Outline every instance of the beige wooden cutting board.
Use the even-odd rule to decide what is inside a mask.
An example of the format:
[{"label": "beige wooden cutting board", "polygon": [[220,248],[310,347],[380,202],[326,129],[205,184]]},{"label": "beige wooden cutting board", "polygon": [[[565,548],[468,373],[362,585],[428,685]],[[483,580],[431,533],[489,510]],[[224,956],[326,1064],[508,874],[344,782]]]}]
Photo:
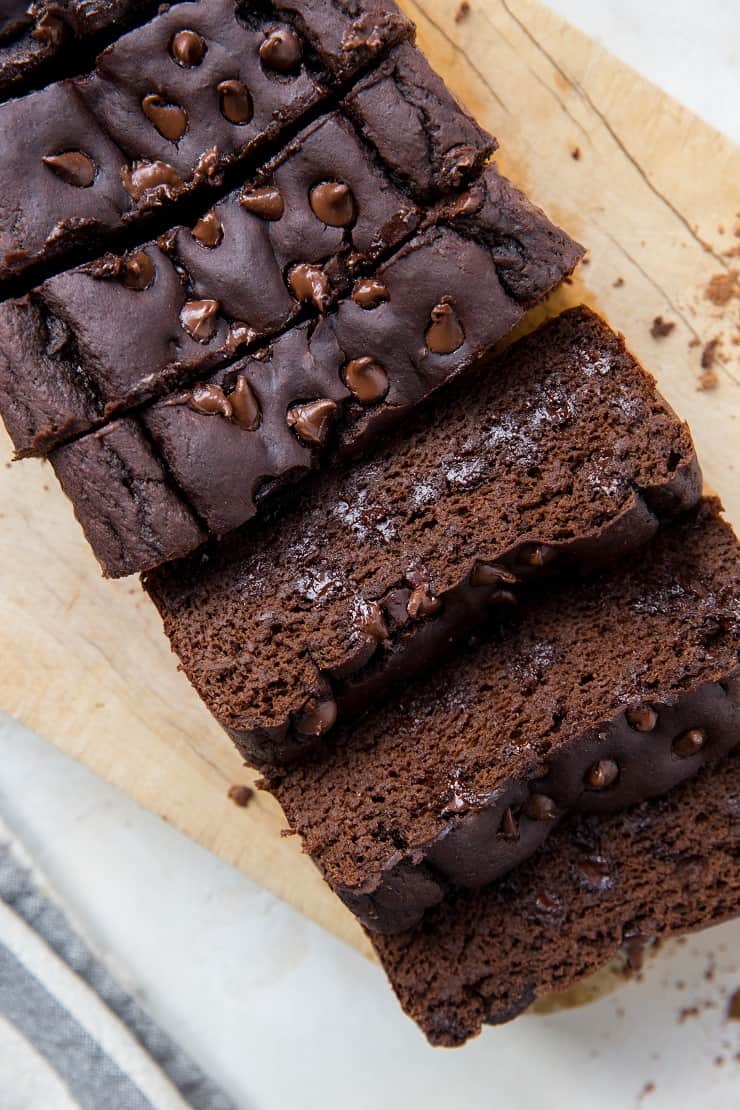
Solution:
[{"label": "beige wooden cutting board", "polygon": [[[658,379],[665,396],[691,424],[709,485],[721,494],[731,517],[740,524],[738,353],[740,300],[732,294],[733,269],[740,268],[740,150],[533,0],[472,0],[470,14],[456,23],[454,0],[408,0],[405,7],[418,24],[420,45],[464,102],[501,141],[501,168],[590,249],[590,260],[549,309],[584,300],[607,315]],[[0,706],[173,824],[331,930],[368,952],[368,946],[355,922],[328,891],[294,839],[278,836],[284,822],[276,804],[262,793],[243,811],[226,798],[228,785],[252,779],[175,666],[155,615],[135,581],[104,582],[48,466],[28,462],[0,469]],[[712,338],[721,339],[715,389],[699,391],[701,351]],[[657,315],[677,324],[669,336],[655,340],[649,328]],[[9,458],[11,448],[3,436],[0,453]]]}]

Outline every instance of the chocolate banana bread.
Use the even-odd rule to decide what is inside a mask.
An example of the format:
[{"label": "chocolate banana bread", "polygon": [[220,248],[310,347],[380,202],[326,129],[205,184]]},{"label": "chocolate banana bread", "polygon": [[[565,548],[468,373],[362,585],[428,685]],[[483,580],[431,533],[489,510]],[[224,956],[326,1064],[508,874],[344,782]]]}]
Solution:
[{"label": "chocolate banana bread", "polygon": [[[482,887],[525,861],[568,811],[604,813],[662,793],[694,774],[704,763],[725,756],[740,740],[737,680],[740,676],[740,545],[712,502],[706,502],[685,520],[663,528],[642,555],[612,571],[562,585],[542,584],[506,619],[492,620],[483,640],[424,678],[377,714],[326,739],[320,756],[268,777],[290,823],[333,888],[369,929],[390,933],[410,928],[454,887]],[[220,596],[224,612],[232,616],[229,641],[224,635],[209,653],[201,645],[192,615],[183,622],[193,629],[194,645],[182,650],[187,669],[193,648],[219,674],[219,649],[239,668],[245,688],[250,682],[251,646],[238,626],[238,610],[226,591]],[[265,622],[276,622],[265,592]],[[278,633],[272,638],[276,655],[283,641]],[[325,712],[320,702],[311,719]]]},{"label": "chocolate banana bread", "polygon": [[[533,1000],[577,983],[607,963],[624,945],[633,950],[671,936],[702,929],[740,914],[740,755],[735,754],[667,795],[614,816],[578,816],[563,823],[534,858],[486,890],[458,892],[430,912],[416,929],[394,936],[370,936],[404,1011],[416,1022],[433,1045],[458,1046],[479,1033],[483,1024],[500,1024],[518,1016]],[[740,686],[734,685],[733,696],[740,701]]]},{"label": "chocolate banana bread", "polygon": [[[660,521],[694,504],[702,484],[689,433],[661,400],[652,382],[606,325],[586,308],[567,312],[457,384],[400,429],[371,459],[354,467],[344,464],[288,497],[252,527],[186,561],[148,576],[146,585],[161,611],[169,637],[195,687],[250,761],[260,764],[284,763],[321,741],[335,721],[364,711],[392,685],[423,671],[492,609],[514,605],[542,575],[618,561],[647,541]],[[211,528],[222,531],[253,511],[254,489],[241,445],[250,438],[230,421],[166,403],[150,411],[147,432],[165,454],[168,468]],[[257,397],[272,394],[274,381],[289,390],[264,417],[265,445],[258,473],[285,472],[309,458],[285,425],[292,366],[304,364],[307,356],[296,329],[274,346],[273,362],[244,367]],[[378,365],[389,367],[406,331],[402,326],[389,328],[389,343],[376,354]],[[95,522],[112,508],[93,482],[88,514]],[[162,541],[174,542],[167,514]],[[75,450],[78,458],[83,440],[51,457]],[[317,380],[315,395],[327,394]]]}]

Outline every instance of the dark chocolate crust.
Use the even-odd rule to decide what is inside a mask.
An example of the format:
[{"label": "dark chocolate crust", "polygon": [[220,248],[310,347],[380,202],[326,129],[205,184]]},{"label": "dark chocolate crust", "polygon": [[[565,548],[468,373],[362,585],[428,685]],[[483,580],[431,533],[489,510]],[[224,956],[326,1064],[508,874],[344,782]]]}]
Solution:
[{"label": "dark chocolate crust", "polygon": [[554,831],[542,850],[505,879],[479,892],[458,892],[430,912],[416,929],[393,937],[370,936],[404,1011],[416,1022],[433,1045],[456,1047],[480,1032],[483,1024],[500,1024],[516,1017],[538,998],[578,983],[609,962],[626,945],[644,944],[708,927],[740,914],[740,755],[734,755],[665,796],[614,816],[571,818]]},{"label": "dark chocolate crust", "polygon": [[[234,421],[229,405],[204,411],[194,402],[202,383],[143,411],[139,417],[186,502],[194,507],[211,532],[219,535],[251,518],[267,485],[289,481],[333,453],[354,454],[369,447],[390,426],[443,383],[473,366],[522,319],[523,309],[502,290],[488,250],[442,226],[422,233],[375,270],[374,282],[383,288],[383,297],[365,306],[358,288],[316,324],[303,324],[275,340],[269,350],[243,359],[212,377],[204,387],[227,399],[243,378],[255,395],[259,413],[255,427],[243,428]],[[136,360],[122,349],[132,338],[125,330],[110,344],[107,322],[112,316],[90,278],[66,274],[47,283],[45,288],[63,286],[63,311],[75,314],[70,324],[74,336],[86,325],[85,352],[94,348],[96,370],[107,360],[102,417],[113,408],[109,382],[118,389],[117,370],[143,372],[171,357],[174,336],[183,332],[180,321],[186,298],[216,294],[222,311],[239,312],[239,297],[251,296],[258,305],[267,272],[256,273],[257,281],[240,285],[232,276],[244,266],[217,266],[219,251],[232,252],[228,232],[232,216],[243,218],[240,210],[216,209],[223,214],[224,240],[213,252],[194,242],[190,233],[178,233],[172,249],[191,276],[191,294],[173,280],[169,304],[155,310],[153,293],[162,295],[165,285],[156,283],[143,294],[126,288],[117,280],[109,281],[110,297],[145,305],[140,314],[146,357]],[[210,342],[187,342],[178,361],[165,367],[160,380],[168,384],[178,375],[192,374],[193,360],[216,360],[229,350],[235,320],[226,328],[222,314]],[[361,402],[352,391],[347,368],[361,359],[376,360],[387,385],[382,394]],[[311,439],[291,425],[296,406],[321,402],[335,405],[320,437]],[[120,548],[96,547],[96,554],[108,575],[119,576],[156,565],[121,556]],[[434,351],[430,331],[439,308],[455,317],[453,350]],[[92,336],[89,331],[90,311],[78,288],[67,298],[67,288],[74,279],[88,292],[100,317]],[[0,382],[10,397],[25,387],[10,373],[10,362]],[[64,456],[68,471],[78,447],[74,441],[52,452],[52,461]],[[372,241],[357,222],[357,244],[371,251]],[[580,249],[573,243],[566,264],[574,265]],[[64,379],[73,378],[80,359],[75,356]],[[151,377],[141,376],[139,389],[152,388]],[[279,237],[268,245],[273,258],[281,244]],[[18,405],[19,418],[25,418],[29,405]],[[284,242],[298,242],[288,227]],[[172,331],[164,332],[161,322],[170,319]],[[6,421],[11,426],[9,401],[5,401]]]},{"label": "dark chocolate crust", "polygon": [[667,791],[740,743],[738,585],[740,581],[740,546],[713,503],[707,501],[685,521],[666,527],[630,567],[531,595],[511,618],[491,627],[488,639],[449,662],[374,716],[327,739],[322,757],[269,777],[292,826],[334,889],[368,928],[389,934],[410,928],[453,887],[482,887],[526,860],[567,812],[609,812]]},{"label": "dark chocolate crust", "polygon": [[461,188],[497,147],[497,143],[454,99],[440,77],[433,71],[420,51],[407,44],[399,47],[378,67],[353,87],[345,99],[344,105],[365,137],[373,144],[387,166],[417,196],[426,201]]},{"label": "dark chocolate crust", "polygon": [[[700,495],[701,479],[690,437],[618,338],[593,314],[582,308],[564,314],[447,391],[361,465],[339,464],[267,514],[262,522],[201,557],[151,576],[147,581],[191,680],[247,759],[258,765],[288,763],[325,738],[301,733],[300,716],[313,698],[335,704],[337,721],[354,717],[435,663],[497,606],[512,604],[545,574],[591,569],[620,560],[649,540],[660,523],[693,505]],[[150,437],[160,445],[169,470],[211,530],[225,531],[254,509],[255,490],[245,478],[248,446],[262,474],[288,474],[311,456],[284,427],[294,374],[304,373],[313,387],[305,396],[342,396],[330,389],[352,348],[342,354],[325,320],[310,339],[295,330],[273,345],[271,360],[239,364],[258,397],[269,399],[260,432],[245,432],[227,420],[168,403],[152,407],[146,418]],[[240,639],[254,644],[249,679],[217,650],[219,637],[232,637],[238,627]],[[406,607],[422,579],[438,603],[436,610],[409,617]],[[279,642],[259,637],[264,595],[272,595],[271,622],[280,628]],[[360,617],[377,606],[383,613],[384,635],[367,634]],[[335,371],[324,379],[315,372],[334,363]],[[321,337],[326,344],[319,359],[314,345]],[[481,581],[480,564],[495,568]]]}]

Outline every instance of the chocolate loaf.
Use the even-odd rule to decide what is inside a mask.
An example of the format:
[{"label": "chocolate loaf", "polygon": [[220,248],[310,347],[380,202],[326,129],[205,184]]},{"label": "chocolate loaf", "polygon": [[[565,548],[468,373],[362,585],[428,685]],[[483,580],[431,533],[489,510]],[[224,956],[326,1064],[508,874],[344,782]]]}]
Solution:
[{"label": "chocolate loaf", "polygon": [[[381,712],[326,739],[320,756],[268,777],[290,823],[333,888],[369,929],[390,933],[410,928],[454,887],[483,887],[525,861],[567,812],[605,813],[660,794],[694,774],[705,763],[725,756],[740,740],[740,707],[737,696],[740,636],[740,546],[713,502],[705,502],[687,519],[663,529],[641,557],[632,556],[627,566],[557,588],[544,584],[505,619],[492,620],[481,645],[473,646],[406,691]],[[233,666],[250,658],[250,645],[233,622],[226,652]],[[219,657],[201,647],[203,665],[218,671]],[[187,620],[198,651],[197,621]],[[225,592],[221,606],[234,617]],[[189,644],[182,655],[189,665]]]},{"label": "chocolate loaf", "polygon": [[[514,605],[542,575],[617,561],[649,539],[659,522],[694,504],[702,484],[689,434],[656,393],[654,385],[604,323],[586,308],[569,311],[456,385],[404,426],[370,460],[350,468],[346,463],[287,498],[251,528],[185,562],[147,576],[147,586],[163,616],[166,631],[196,689],[251,762],[267,765],[291,760],[322,740],[336,720],[357,715],[397,684],[424,670],[493,609]],[[167,403],[153,408],[146,419],[149,436],[161,446],[169,469],[213,531],[224,531],[254,510],[242,444],[250,439],[233,422]],[[304,364],[308,350],[295,330],[274,346],[273,361],[243,367],[257,396],[272,395],[278,381],[287,391],[264,417],[265,446],[258,473],[287,472],[309,456],[284,426],[292,366]],[[402,324],[389,329],[390,343],[376,357],[385,366],[407,330]],[[96,519],[110,510],[107,498],[93,497],[88,511]],[[314,334],[326,336],[328,320]],[[317,380],[316,395],[327,393]]]},{"label": "chocolate loaf", "polygon": [[[303,118],[314,113],[329,100],[335,83],[304,38],[267,5],[240,6],[232,0],[201,0],[197,3],[179,3],[118,40],[100,55],[92,75],[66,80],[0,106],[0,143],[5,154],[0,172],[0,282],[44,265],[68,263],[74,252],[102,240],[102,246],[110,245],[157,209],[207,185],[221,185],[223,171],[237,162],[263,160],[276,143],[290,137]],[[460,175],[480,164],[496,144],[458,105],[412,45],[402,48],[395,64],[400,98],[418,93],[418,82],[435,82],[435,115],[422,121],[430,134],[442,136],[450,149],[442,155],[458,166]],[[427,159],[436,161],[435,140],[430,138]],[[18,204],[32,190],[33,204]]]},{"label": "chocolate loaf", "polygon": [[535,999],[576,984],[606,964],[624,945],[630,950],[649,947],[654,941],[705,928],[740,914],[740,755],[736,754],[665,796],[612,817],[574,817],[557,828],[537,855],[503,880],[479,892],[458,892],[430,913],[416,929],[393,937],[370,936],[402,1006],[434,1046],[458,1046],[481,1031],[482,1025],[507,1022],[525,1010]]}]

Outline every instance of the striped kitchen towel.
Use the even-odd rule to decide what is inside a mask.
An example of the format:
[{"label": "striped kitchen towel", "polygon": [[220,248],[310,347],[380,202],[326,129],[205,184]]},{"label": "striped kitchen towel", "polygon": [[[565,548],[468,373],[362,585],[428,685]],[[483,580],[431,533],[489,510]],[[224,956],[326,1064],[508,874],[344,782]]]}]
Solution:
[{"label": "striped kitchen towel", "polygon": [[74,928],[8,829],[0,822],[0,1100],[4,1110],[183,1110],[236,1110],[234,1104],[163,1031],[124,989]]}]

